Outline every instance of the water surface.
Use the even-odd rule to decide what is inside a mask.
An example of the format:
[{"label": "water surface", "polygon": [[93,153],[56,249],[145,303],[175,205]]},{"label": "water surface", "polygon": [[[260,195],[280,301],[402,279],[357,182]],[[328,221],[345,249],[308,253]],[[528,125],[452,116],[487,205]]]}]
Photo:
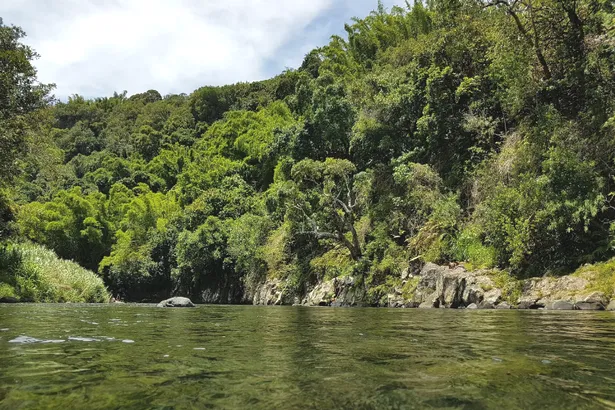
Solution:
[{"label": "water surface", "polygon": [[306,409],[419,409],[430,408],[467,409],[546,408],[615,408],[615,313],[524,311],[487,311],[395,309],[349,309],[286,307],[200,306],[195,309],[167,309],[134,305],[31,305],[0,305],[0,409],[86,409],[129,408],[179,409],[196,408]]}]

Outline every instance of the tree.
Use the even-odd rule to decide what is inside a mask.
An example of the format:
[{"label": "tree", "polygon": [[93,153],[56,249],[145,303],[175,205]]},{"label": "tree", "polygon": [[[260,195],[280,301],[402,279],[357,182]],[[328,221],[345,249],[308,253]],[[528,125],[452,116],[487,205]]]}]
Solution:
[{"label": "tree", "polygon": [[0,159],[0,184],[5,184],[8,178],[14,175],[16,168],[14,160],[25,149],[25,137],[29,124],[28,115],[38,109],[45,107],[51,99],[49,93],[55,85],[49,84],[39,84],[36,76],[37,72],[32,63],[38,56],[35,51],[20,41],[26,34],[21,28],[14,26],[6,26],[0,17]]},{"label": "tree", "polygon": [[292,177],[297,185],[295,197],[291,199],[289,204],[291,215],[298,223],[298,234],[314,236],[318,239],[330,239],[346,247],[354,260],[360,260],[363,253],[359,237],[355,225],[358,219],[359,211],[362,204],[361,187],[361,178],[356,175],[356,167],[350,161],[332,158],[328,158],[322,162],[306,159],[296,164],[291,171]]}]

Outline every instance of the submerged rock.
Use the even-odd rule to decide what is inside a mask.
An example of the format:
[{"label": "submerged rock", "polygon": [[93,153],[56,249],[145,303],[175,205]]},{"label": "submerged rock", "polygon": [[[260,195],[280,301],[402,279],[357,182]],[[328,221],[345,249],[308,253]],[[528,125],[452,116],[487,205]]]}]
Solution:
[{"label": "submerged rock", "polygon": [[160,302],[157,306],[158,307],[195,307],[191,300],[185,297],[174,297]]}]

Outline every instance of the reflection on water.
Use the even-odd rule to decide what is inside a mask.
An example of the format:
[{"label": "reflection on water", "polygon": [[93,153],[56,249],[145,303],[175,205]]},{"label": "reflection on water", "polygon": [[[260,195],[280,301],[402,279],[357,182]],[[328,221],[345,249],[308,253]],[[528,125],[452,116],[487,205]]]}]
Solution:
[{"label": "reflection on water", "polygon": [[33,305],[0,306],[0,409],[57,408],[142,408],[181,409],[186,408],[329,409],[444,408],[456,409],[549,408],[615,408],[615,313],[577,312],[350,309],[282,307],[199,306],[195,309],[159,309],[151,306]]}]

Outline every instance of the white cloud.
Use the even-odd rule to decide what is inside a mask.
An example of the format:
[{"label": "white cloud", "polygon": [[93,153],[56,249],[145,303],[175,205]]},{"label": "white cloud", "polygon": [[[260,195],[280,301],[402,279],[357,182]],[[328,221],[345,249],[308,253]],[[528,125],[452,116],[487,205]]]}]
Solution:
[{"label": "white cloud", "polygon": [[[4,17],[4,23],[20,25],[28,34],[26,42],[34,47],[42,57],[36,62],[40,81],[57,83],[56,94],[61,97],[76,93],[88,96],[108,95],[115,91],[128,90],[129,94],[157,88],[162,94],[189,92],[202,85],[251,81],[271,76],[271,61],[278,72],[288,63],[299,64],[304,54],[312,48],[323,44],[330,34],[331,23],[338,24],[340,30],[347,19],[354,15],[362,16],[375,6],[375,1],[321,0],[58,0],[51,1],[30,0],[4,0],[0,6],[0,16]],[[335,16],[326,14],[336,10]]]}]

